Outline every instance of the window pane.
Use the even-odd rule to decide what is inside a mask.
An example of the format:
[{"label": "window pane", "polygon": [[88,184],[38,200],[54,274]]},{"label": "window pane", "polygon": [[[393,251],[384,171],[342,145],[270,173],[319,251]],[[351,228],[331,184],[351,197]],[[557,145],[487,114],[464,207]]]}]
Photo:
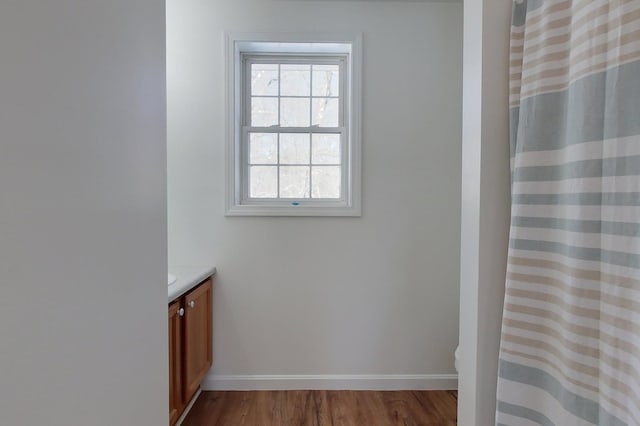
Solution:
[{"label": "window pane", "polygon": [[341,174],[341,167],[337,166],[314,166],[312,169],[312,180],[313,184],[312,193],[312,198],[340,198]]},{"label": "window pane", "polygon": [[249,159],[250,164],[277,164],[277,134],[267,133],[251,133],[250,136]]},{"label": "window pane", "polygon": [[267,127],[278,124],[278,98],[267,98],[253,97],[251,100],[252,105],[251,118],[251,125],[255,127]]},{"label": "window pane", "polygon": [[311,83],[310,84],[311,69],[310,65],[286,64],[281,64],[281,87],[280,96],[309,96]]},{"label": "window pane", "polygon": [[283,127],[308,127],[310,124],[310,100],[307,98],[281,98],[281,120],[280,125]]},{"label": "window pane", "polygon": [[312,92],[313,96],[326,97],[339,96],[339,65],[313,65],[313,88]]},{"label": "window pane", "polygon": [[313,98],[313,120],[312,124],[322,127],[339,127],[339,100],[334,98]]},{"label": "window pane", "polygon": [[252,198],[277,198],[277,166],[250,166],[249,175],[250,173],[250,192],[249,196]]},{"label": "window pane", "polygon": [[280,134],[280,164],[309,164],[310,158],[310,134]]},{"label": "window pane", "polygon": [[280,166],[280,198],[309,198],[310,175],[308,166]]},{"label": "window pane", "polygon": [[278,64],[251,64],[251,94],[254,96],[278,96]]},{"label": "window pane", "polygon": [[313,134],[312,145],[312,164],[341,164],[340,152],[341,154],[340,145],[340,134]]}]

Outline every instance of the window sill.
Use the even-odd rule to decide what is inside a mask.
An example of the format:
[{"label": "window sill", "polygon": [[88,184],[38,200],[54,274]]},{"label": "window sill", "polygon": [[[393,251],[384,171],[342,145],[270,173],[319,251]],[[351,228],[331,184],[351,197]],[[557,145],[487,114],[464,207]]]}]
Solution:
[{"label": "window sill", "polygon": [[361,209],[358,207],[320,207],[316,206],[312,207],[296,206],[274,206],[252,205],[237,205],[227,209],[224,215],[229,217],[238,216],[259,216],[270,217],[274,216],[293,217],[361,217]]}]

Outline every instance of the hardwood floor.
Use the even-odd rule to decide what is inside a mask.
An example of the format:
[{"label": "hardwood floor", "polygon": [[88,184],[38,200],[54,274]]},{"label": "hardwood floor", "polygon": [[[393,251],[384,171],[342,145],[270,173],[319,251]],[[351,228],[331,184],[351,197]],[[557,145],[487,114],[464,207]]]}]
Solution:
[{"label": "hardwood floor", "polygon": [[184,426],[323,426],[327,425],[340,426],[363,426],[410,425],[456,426],[457,396],[456,391],[254,391],[250,392],[232,391],[203,392],[182,424]]}]

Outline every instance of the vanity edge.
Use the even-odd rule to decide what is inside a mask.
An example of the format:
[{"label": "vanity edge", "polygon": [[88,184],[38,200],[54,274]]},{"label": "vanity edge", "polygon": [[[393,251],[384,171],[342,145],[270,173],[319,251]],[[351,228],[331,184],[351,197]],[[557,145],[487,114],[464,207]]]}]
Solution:
[{"label": "vanity edge", "polygon": [[168,304],[179,298],[187,292],[195,287],[207,279],[215,275],[217,271],[215,266],[169,266],[169,272],[177,277],[177,280],[172,284],[168,286]]}]

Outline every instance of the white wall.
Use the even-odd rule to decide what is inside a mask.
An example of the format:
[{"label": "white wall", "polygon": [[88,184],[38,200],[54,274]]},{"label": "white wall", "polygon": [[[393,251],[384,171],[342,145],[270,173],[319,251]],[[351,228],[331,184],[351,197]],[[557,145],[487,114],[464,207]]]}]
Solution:
[{"label": "white wall", "polygon": [[510,203],[508,121],[508,52],[511,3],[503,0],[465,1],[464,8],[464,62],[462,196],[460,294],[460,342],[458,423],[467,426],[485,426],[495,424],[496,391],[498,354],[506,269]]},{"label": "white wall", "polygon": [[[344,2],[237,0],[169,0],[168,5],[168,85],[169,257],[172,264],[216,263],[219,272],[214,305],[214,375],[282,375],[365,374],[377,375],[454,373],[453,352],[458,341],[458,297],[460,206],[462,4],[399,2]],[[364,40],[363,216],[359,218],[276,218],[224,217],[224,31],[329,32],[363,32]]]},{"label": "white wall", "polygon": [[0,2],[0,332],[0,425],[122,425],[155,426],[167,423],[167,322],[165,277],[166,259],[165,35],[164,2],[155,0],[70,0],[64,1],[8,0]]}]

